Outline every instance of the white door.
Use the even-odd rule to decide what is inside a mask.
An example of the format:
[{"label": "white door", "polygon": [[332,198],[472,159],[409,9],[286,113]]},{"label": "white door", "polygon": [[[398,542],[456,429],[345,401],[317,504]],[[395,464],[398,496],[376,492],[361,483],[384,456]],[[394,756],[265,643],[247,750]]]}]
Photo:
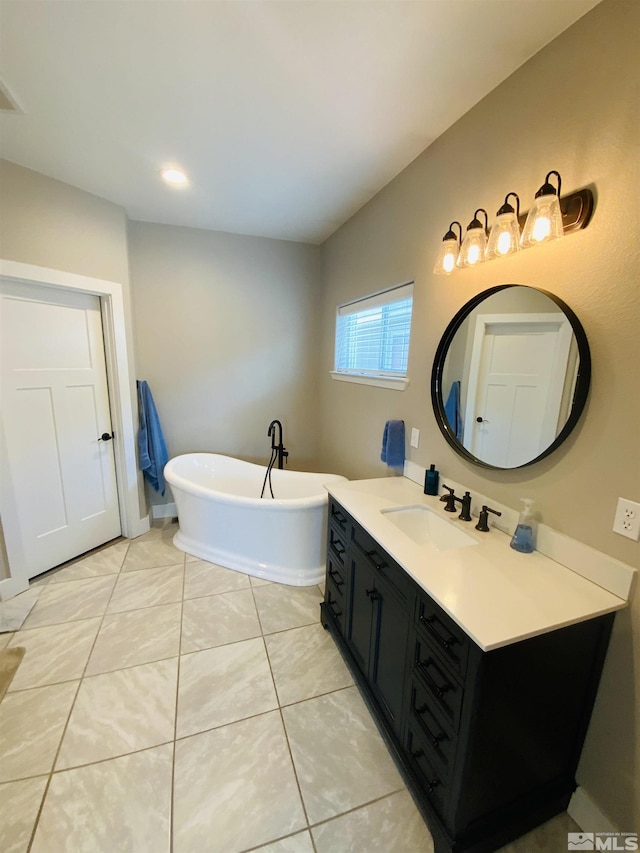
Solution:
[{"label": "white door", "polygon": [[474,455],[490,464],[506,468],[516,467],[534,459],[552,443],[559,430],[559,420],[572,334],[571,326],[562,314],[527,314],[523,315],[480,315],[477,319],[469,378],[469,393],[465,415],[464,444]]},{"label": "white door", "polygon": [[112,441],[100,437],[112,435],[99,298],[93,295],[1,280],[0,289],[0,414],[4,435],[0,453],[0,474],[3,480],[3,499],[12,501],[12,518],[17,519],[26,575],[32,577],[120,535],[121,530]]}]

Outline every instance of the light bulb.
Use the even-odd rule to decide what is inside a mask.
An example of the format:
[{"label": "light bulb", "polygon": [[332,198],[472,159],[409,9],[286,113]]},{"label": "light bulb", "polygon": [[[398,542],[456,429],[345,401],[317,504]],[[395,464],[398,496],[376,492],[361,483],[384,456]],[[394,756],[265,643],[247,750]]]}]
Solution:
[{"label": "light bulb", "polygon": [[501,255],[505,255],[509,253],[512,244],[510,232],[502,232],[498,238],[497,247],[497,253]]},{"label": "light bulb", "polygon": [[539,242],[547,238],[550,232],[551,228],[550,222],[548,218],[545,217],[536,219],[533,229],[532,237],[534,241]]},{"label": "light bulb", "polygon": [[161,174],[164,180],[168,183],[174,185],[185,185],[188,181],[186,175],[182,172],[174,168],[167,168],[162,171]]},{"label": "light bulb", "polygon": [[445,256],[442,263],[443,268],[446,273],[452,272],[455,266],[456,256],[453,252],[449,251]]},{"label": "light bulb", "polygon": [[469,265],[473,265],[479,260],[480,256],[480,250],[478,244],[474,244],[470,246],[467,257],[467,261]]},{"label": "light bulb", "polygon": [[[554,171],[547,174],[544,184],[537,192],[533,203],[529,211],[520,242],[523,247],[532,246],[562,237],[564,233],[562,214],[560,202],[561,179],[559,173]],[[551,175],[556,175],[558,185],[557,189],[548,182]]]}]

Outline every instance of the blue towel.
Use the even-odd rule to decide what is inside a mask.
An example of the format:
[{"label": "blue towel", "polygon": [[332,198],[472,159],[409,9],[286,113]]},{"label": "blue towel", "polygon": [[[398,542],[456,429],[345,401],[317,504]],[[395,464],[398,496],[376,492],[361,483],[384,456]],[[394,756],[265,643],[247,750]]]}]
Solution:
[{"label": "blue towel", "polygon": [[405,426],[403,420],[390,420],[385,423],[382,443],[381,460],[391,467],[397,470],[402,470],[404,465],[405,455]]},{"label": "blue towel", "polygon": [[458,440],[462,442],[463,425],[460,410],[460,381],[454,381],[451,386],[448,398],[444,408],[447,419]]},{"label": "blue towel", "polygon": [[137,438],[138,452],[138,465],[144,476],[154,489],[164,496],[165,492],[164,467],[168,461],[168,454],[156,407],[147,381],[138,381],[137,385],[139,409],[139,429]]}]

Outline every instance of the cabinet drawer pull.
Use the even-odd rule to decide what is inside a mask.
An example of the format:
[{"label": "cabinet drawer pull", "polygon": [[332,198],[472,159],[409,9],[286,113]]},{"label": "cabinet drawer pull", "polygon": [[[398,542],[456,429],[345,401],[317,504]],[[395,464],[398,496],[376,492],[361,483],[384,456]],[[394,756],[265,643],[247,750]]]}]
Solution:
[{"label": "cabinet drawer pull", "polygon": [[342,615],[342,611],[336,609],[337,602],[333,601],[329,596],[328,604],[331,611],[335,617],[339,617]]},{"label": "cabinet drawer pull", "polygon": [[440,780],[436,777],[434,777],[427,785],[427,792],[432,793],[436,787],[437,787],[441,784]]},{"label": "cabinet drawer pull", "polygon": [[435,662],[430,658],[428,658],[424,661],[419,661],[418,666],[432,690],[441,698],[443,698],[445,693],[453,689],[453,685],[446,681],[443,684],[439,685],[431,675],[428,670],[429,665],[435,665]]},{"label": "cabinet drawer pull", "polygon": [[368,588],[366,591],[366,595],[373,601],[377,600],[380,597],[378,592],[374,589],[369,590]]},{"label": "cabinet drawer pull", "polygon": [[340,511],[333,509],[332,512],[332,517],[337,521],[340,526],[344,526],[347,520],[346,518]]},{"label": "cabinet drawer pull", "polygon": [[338,557],[340,557],[344,554],[346,549],[342,546],[340,542],[336,540],[337,541],[332,541],[332,546],[336,553]]},{"label": "cabinet drawer pull", "polygon": [[[438,735],[434,735],[429,728],[426,722],[422,719],[422,723],[433,746],[439,748],[440,743],[447,738],[446,733],[441,731]],[[428,709],[428,705],[424,704],[421,707],[416,709],[416,713],[422,716]]]},{"label": "cabinet drawer pull", "polygon": [[381,570],[387,567],[388,565],[380,556],[375,549],[365,552],[367,557],[371,559],[374,565],[377,570]]},{"label": "cabinet drawer pull", "polygon": [[333,581],[335,583],[336,587],[340,587],[344,582],[337,571],[333,569],[328,569],[328,573],[330,577]]},{"label": "cabinet drawer pull", "polygon": [[459,642],[455,636],[451,635],[446,640],[438,634],[433,625],[437,620],[435,615],[428,617],[421,615],[419,618],[419,622],[426,626],[429,632],[446,651],[449,651],[451,646]]},{"label": "cabinet drawer pull", "polygon": [[411,754],[413,758],[417,759],[421,758],[424,754],[423,750],[422,749],[416,749],[418,750],[413,750],[412,749]]}]

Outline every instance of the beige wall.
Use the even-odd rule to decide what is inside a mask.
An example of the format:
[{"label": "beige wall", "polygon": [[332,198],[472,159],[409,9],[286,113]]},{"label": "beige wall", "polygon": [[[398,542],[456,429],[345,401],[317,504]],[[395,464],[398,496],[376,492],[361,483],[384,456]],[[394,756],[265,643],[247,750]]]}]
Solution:
[{"label": "beige wall", "polygon": [[[123,287],[127,344],[133,374],[134,347],[129,284],[126,212],[122,207],[56,180],[0,158],[0,258],[120,283]],[[3,565],[4,545],[0,542],[0,577],[7,574],[7,567]],[[131,387],[132,404],[136,413],[135,390]],[[141,516],[145,514],[141,490]]]},{"label": "beige wall", "polygon": [[139,370],[138,377],[149,382],[162,422],[170,456],[191,451],[210,451],[239,456],[265,465],[270,455],[269,421],[281,419],[291,469],[314,470],[317,464],[316,388],[320,283],[320,248],[298,243],[138,222],[130,222],[130,254]]},{"label": "beige wall", "polygon": [[[640,3],[606,0],[527,63],[460,120],[325,243],[321,387],[322,403],[321,456],[326,467],[351,477],[385,476],[386,468],[378,461],[383,425],[388,418],[401,418],[421,431],[420,449],[409,451],[409,458],[423,466],[433,463],[449,477],[516,509],[522,494],[535,498],[544,523],[627,563],[638,566],[640,546],[611,531],[617,496],[640,500],[640,286],[638,193],[640,137],[638,38],[640,34]],[[591,393],[583,418],[569,440],[548,459],[525,469],[510,472],[485,470],[460,459],[442,438],[432,413],[429,391],[431,365],[438,341],[451,316],[472,296],[499,282],[525,284],[551,290],[573,308],[586,330],[594,362]],[[604,679],[578,778],[622,830],[640,830],[640,725],[640,595],[632,609],[618,617]],[[486,207],[492,220],[508,191],[518,191],[525,210],[550,168],[561,172],[564,192],[592,184],[598,201],[589,227],[560,241],[441,278],[431,273],[440,240],[452,219],[460,219],[466,228],[476,207]],[[331,381],[335,305],[408,279],[415,279],[414,315],[407,391],[399,392]]]}]

